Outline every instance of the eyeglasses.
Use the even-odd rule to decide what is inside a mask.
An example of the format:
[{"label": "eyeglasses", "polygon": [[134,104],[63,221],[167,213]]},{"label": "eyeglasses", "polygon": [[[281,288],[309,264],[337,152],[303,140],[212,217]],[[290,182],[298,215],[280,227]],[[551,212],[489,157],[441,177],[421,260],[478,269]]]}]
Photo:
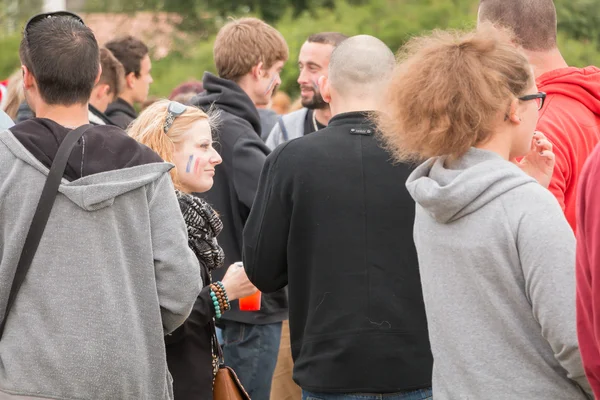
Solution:
[{"label": "eyeglasses", "polygon": [[163,127],[165,135],[173,124],[176,118],[181,115],[187,110],[187,106],[175,101],[170,101],[167,110],[167,116]]},{"label": "eyeglasses", "polygon": [[518,100],[524,101],[535,100],[536,100],[538,108],[538,110],[541,110],[544,104],[545,99],[546,97],[546,93],[544,92],[537,92],[539,93],[528,95],[526,95],[518,98]]},{"label": "eyeglasses", "polygon": [[66,11],[58,11],[54,12],[38,14],[29,19],[24,28],[23,34],[25,41],[29,44],[28,40],[27,35],[29,28],[38,22],[46,18],[57,17],[69,17],[75,19],[83,25],[85,25],[81,17],[73,13]]}]

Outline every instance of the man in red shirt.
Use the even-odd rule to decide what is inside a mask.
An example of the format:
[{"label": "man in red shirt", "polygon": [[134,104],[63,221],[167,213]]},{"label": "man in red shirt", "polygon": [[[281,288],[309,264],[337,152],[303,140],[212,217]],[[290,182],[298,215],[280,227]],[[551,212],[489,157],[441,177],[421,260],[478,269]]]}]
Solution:
[{"label": "man in red shirt", "polygon": [[549,188],[559,202],[571,227],[576,232],[576,209],[577,185],[584,163],[600,139],[600,69],[590,66],[582,69],[568,66],[557,47],[557,25],[556,10],[552,0],[480,0],[478,22],[488,21],[510,28],[516,35],[533,68],[539,90],[547,93],[546,101],[540,115],[537,127],[553,144],[553,148],[556,158],[556,164]]},{"label": "man in red shirt", "polygon": [[599,145],[589,158],[581,174],[577,203],[577,217],[579,222],[577,229],[577,268],[576,272],[577,286],[577,327],[580,349],[585,371],[596,398],[600,398],[600,286],[598,282],[600,282],[600,147]]}]

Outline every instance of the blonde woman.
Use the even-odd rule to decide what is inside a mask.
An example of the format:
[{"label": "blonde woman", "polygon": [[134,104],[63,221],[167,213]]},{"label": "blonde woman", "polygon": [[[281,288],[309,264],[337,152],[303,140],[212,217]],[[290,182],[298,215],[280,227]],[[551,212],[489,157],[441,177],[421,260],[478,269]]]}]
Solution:
[{"label": "blonde woman", "polygon": [[216,351],[213,341],[214,319],[220,317],[229,307],[228,302],[254,293],[256,289],[249,281],[243,269],[235,265],[230,266],[221,282],[211,282],[211,272],[223,264],[224,254],[216,239],[223,226],[219,218],[209,204],[191,193],[207,192],[212,186],[216,167],[223,160],[213,146],[209,116],[199,109],[173,101],[164,100],[154,103],[142,112],[129,128],[129,135],[152,149],[166,161],[174,164],[171,174],[188,231],[188,243],[200,262],[203,281],[205,285],[198,297],[191,315],[182,326],[166,338],[166,346],[168,366],[174,380],[174,399],[212,400],[212,382],[217,369]]},{"label": "blonde woman", "polygon": [[582,366],[576,333],[575,312],[575,239],[559,205],[550,192],[522,170],[536,165],[544,172],[542,183],[548,185],[554,160],[550,144],[542,134],[535,132],[539,111],[544,105],[545,93],[538,91],[531,66],[507,33],[486,25],[476,32],[464,35],[439,32],[427,37],[413,39],[406,47],[385,99],[387,115],[382,121],[381,127],[389,147],[402,160],[429,159],[412,173],[405,185],[417,203],[414,232],[434,363],[433,372],[433,398],[437,400],[472,399],[530,399],[585,399],[592,394]]},{"label": "blonde woman", "polygon": [[3,109],[10,118],[14,121],[16,121],[19,107],[25,100],[25,96],[23,90],[23,74],[20,68],[9,77],[7,87],[6,95],[6,99],[3,103]]}]

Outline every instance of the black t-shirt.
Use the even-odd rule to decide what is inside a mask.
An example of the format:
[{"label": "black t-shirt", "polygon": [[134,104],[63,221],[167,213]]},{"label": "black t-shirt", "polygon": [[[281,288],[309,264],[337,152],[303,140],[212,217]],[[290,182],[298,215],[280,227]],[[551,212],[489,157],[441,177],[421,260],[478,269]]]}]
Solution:
[{"label": "black t-shirt", "polygon": [[326,127],[326,125],[321,124],[317,119],[313,120],[313,115],[315,111],[313,110],[308,110],[308,111],[305,118],[304,125],[304,135],[306,135],[315,132],[314,121],[316,121],[316,124],[318,129],[316,130],[320,130]]}]

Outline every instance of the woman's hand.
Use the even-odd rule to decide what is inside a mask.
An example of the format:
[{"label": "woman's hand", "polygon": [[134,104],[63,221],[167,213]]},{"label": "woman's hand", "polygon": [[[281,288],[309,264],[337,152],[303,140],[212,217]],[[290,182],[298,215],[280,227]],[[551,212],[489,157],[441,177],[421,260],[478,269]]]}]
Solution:
[{"label": "woman's hand", "polygon": [[536,131],[533,137],[530,152],[519,161],[515,159],[510,160],[522,169],[527,174],[538,181],[542,186],[546,188],[549,186],[553,173],[555,162],[555,156],[552,150],[552,143],[547,139],[543,133]]},{"label": "woman's hand", "polygon": [[224,277],[221,282],[223,283],[229,300],[231,301],[251,295],[258,290],[249,280],[244,268],[239,264],[231,264],[229,267]]}]

